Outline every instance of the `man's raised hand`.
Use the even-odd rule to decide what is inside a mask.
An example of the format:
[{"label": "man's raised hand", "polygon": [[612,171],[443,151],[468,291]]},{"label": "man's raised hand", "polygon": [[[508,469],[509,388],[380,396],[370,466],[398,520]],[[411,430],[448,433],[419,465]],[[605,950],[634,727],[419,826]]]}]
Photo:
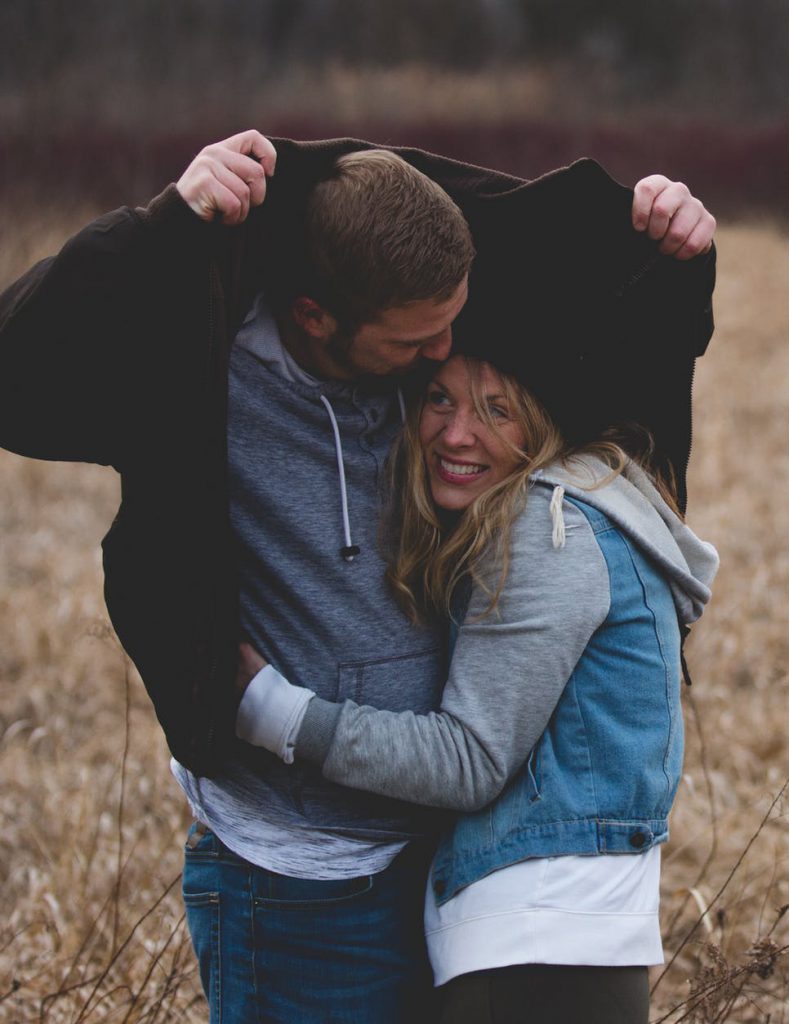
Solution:
[{"label": "man's raised hand", "polygon": [[658,249],[662,253],[684,261],[710,250],[716,226],[715,219],[698,199],[692,195],[686,185],[672,181],[661,175],[651,175],[639,181],[635,186],[632,211],[633,225],[638,231],[644,231],[654,240],[660,243]]},{"label": "man's raised hand", "polygon": [[277,153],[269,140],[255,130],[249,130],[205,147],[194,159],[178,181],[176,186],[183,199],[202,220],[211,221],[220,213],[223,225],[232,226],[242,223],[247,217],[250,207],[260,205],[265,198],[267,177],[274,174]]}]

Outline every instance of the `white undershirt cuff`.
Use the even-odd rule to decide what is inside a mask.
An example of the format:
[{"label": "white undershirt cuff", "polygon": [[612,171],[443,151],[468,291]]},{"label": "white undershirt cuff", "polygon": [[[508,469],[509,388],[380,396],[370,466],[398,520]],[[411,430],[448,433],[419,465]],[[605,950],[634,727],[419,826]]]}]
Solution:
[{"label": "white undershirt cuff", "polygon": [[311,690],[293,685],[272,666],[267,664],[249,683],[242,699],[236,721],[236,734],[238,738],[272,752],[287,764],[293,763],[295,743],[308,703],[316,695]]}]

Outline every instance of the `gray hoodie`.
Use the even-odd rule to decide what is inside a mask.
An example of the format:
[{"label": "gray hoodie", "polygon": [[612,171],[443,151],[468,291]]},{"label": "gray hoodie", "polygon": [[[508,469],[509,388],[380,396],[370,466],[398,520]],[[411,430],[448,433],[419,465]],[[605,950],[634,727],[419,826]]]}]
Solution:
[{"label": "gray hoodie", "polygon": [[[422,712],[437,708],[447,671],[444,640],[438,630],[413,626],[399,608],[384,580],[385,564],[379,549],[379,488],[391,442],[402,422],[396,382],[387,379],[374,386],[312,379],[287,355],[263,300],[256,301],[232,349],[229,382],[228,454],[232,522],[239,566],[241,625],[246,638],[283,674],[302,681],[328,702],[346,697],[392,710],[410,708]],[[195,812],[236,853],[271,870],[310,877],[340,877],[382,869],[406,840],[431,829],[432,823],[424,810],[335,785],[308,761],[285,765],[265,751],[238,744],[239,756],[229,761],[220,775],[199,779],[175,762],[173,769]],[[340,550],[353,544],[361,549],[351,561]]]}]

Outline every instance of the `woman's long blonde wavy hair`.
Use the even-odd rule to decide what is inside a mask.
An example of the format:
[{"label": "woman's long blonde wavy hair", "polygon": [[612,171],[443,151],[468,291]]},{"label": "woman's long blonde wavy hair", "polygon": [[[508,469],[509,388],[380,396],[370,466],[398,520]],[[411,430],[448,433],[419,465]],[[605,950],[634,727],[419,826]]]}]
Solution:
[{"label": "woman's long blonde wavy hair", "polygon": [[[454,593],[465,576],[484,588],[490,599],[483,616],[495,611],[509,568],[509,546],[512,523],[526,503],[530,477],[538,470],[555,462],[570,463],[576,455],[594,455],[610,467],[612,472],[594,486],[601,486],[620,474],[631,456],[648,469],[650,451],[643,453],[644,434],[641,430],[641,453],[626,452],[627,431],[602,437],[580,447],[569,446],[540,401],[513,377],[499,374],[510,419],[521,427],[525,440],[523,448],[511,447],[519,462],[509,476],[480,495],[459,515],[444,513],[433,502],[418,430],[426,394],[410,405],[403,429],[391,452],[389,467],[389,497],[385,522],[388,545],[388,578],[401,605],[414,623],[452,615]],[[481,362],[461,356],[467,363],[475,412],[494,431],[498,426],[484,399]],[[491,554],[500,570],[493,588],[479,574],[481,560]],[[676,511],[676,502],[671,484],[656,479],[659,489]]]}]

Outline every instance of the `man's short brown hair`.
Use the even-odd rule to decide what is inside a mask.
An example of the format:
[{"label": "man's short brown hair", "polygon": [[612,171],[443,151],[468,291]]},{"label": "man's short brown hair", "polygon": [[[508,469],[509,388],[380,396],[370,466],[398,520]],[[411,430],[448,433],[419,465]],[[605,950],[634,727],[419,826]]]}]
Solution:
[{"label": "man's short brown hair", "polygon": [[424,299],[446,300],[456,291],[470,267],[474,254],[470,231],[461,210],[437,183],[388,150],[373,149],[353,152],[338,159],[331,175],[316,185],[309,199],[306,222],[306,254],[311,273],[310,296],[332,313],[345,330],[355,330],[359,325],[373,321],[385,309]]}]

